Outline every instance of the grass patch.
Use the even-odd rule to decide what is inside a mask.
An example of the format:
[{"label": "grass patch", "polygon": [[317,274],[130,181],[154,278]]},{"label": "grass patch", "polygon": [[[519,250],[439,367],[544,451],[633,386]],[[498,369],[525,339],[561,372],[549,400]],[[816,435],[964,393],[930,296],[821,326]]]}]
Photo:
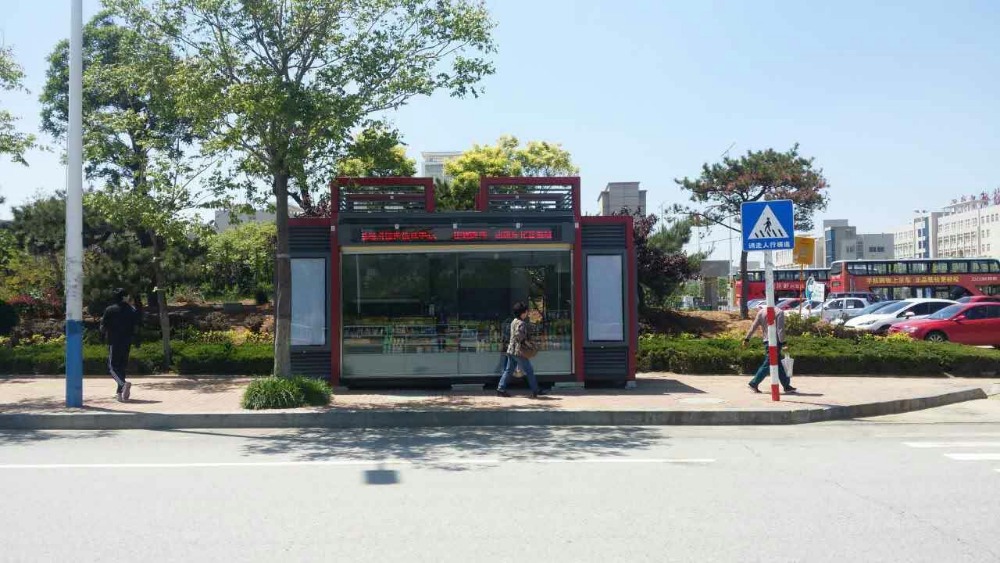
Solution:
[{"label": "grass patch", "polygon": [[284,378],[270,376],[252,381],[245,391],[241,401],[242,408],[252,410],[298,408],[306,405],[313,406],[325,406],[329,404],[332,391],[326,382],[302,377]]}]

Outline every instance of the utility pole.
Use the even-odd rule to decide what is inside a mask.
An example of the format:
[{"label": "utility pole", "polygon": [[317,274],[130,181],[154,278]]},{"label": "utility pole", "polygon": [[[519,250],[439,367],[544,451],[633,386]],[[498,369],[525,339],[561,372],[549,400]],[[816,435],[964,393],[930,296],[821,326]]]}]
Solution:
[{"label": "utility pole", "polygon": [[67,174],[65,259],[66,343],[66,407],[83,407],[82,377],[83,365],[83,331],[82,308],[83,272],[82,217],[83,176],[82,109],[82,0],[71,0],[71,21],[69,71],[69,123],[67,138]]}]

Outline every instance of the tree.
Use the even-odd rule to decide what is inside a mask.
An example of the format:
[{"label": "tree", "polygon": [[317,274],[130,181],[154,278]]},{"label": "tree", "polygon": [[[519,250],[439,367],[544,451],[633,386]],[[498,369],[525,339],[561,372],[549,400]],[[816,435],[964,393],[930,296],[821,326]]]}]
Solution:
[{"label": "tree", "polygon": [[402,143],[398,131],[388,129],[380,124],[365,129],[354,138],[354,142],[348,147],[344,158],[339,162],[337,172],[338,176],[357,177],[410,177],[416,175],[416,161],[407,157],[405,148]]},{"label": "tree", "polygon": [[[690,198],[695,206],[677,206],[677,210],[689,216],[699,225],[718,225],[741,233],[739,228],[732,226],[728,220],[738,225],[741,205],[746,202],[765,200],[788,199],[794,202],[796,228],[804,231],[812,229],[812,217],[815,212],[826,208],[828,184],[820,168],[814,168],[814,159],[800,156],[798,143],[786,152],[778,152],[773,149],[751,152],[737,159],[726,156],[721,163],[703,165],[700,177],[693,179],[685,178],[674,181],[683,189],[691,192]],[[741,253],[740,272],[742,281],[741,315],[744,319],[748,316],[746,275],[748,254],[745,250]]]},{"label": "tree", "polygon": [[632,216],[633,222],[633,236],[636,255],[638,292],[640,314],[647,315],[654,306],[662,306],[682,283],[695,277],[699,256],[689,256],[683,252],[683,247],[691,238],[691,224],[687,221],[674,221],[669,227],[654,234],[654,230],[659,219],[654,214],[646,215],[639,211],[632,213],[625,210],[615,214]]},{"label": "tree", "polygon": [[[167,307],[167,277],[163,265],[165,255],[172,244],[183,244],[189,225],[178,214],[197,205],[189,187],[202,170],[195,170],[187,153],[195,141],[191,123],[179,114],[177,96],[171,80],[179,61],[170,46],[116,23],[111,12],[101,12],[84,28],[84,92],[83,109],[85,122],[84,153],[88,177],[103,180],[103,189],[91,195],[91,203],[107,221],[134,234],[140,246],[148,251],[160,324],[165,366],[171,365],[170,325]],[[65,136],[68,123],[68,41],[61,41],[50,55],[46,83],[41,96],[43,129],[57,138]]]},{"label": "tree", "polygon": [[483,3],[472,0],[343,0],[108,0],[133,26],[149,37],[163,37],[187,56],[177,82],[184,91],[184,106],[207,138],[205,151],[224,154],[234,162],[233,177],[257,195],[263,181],[274,200],[277,226],[275,324],[275,374],[286,377],[290,371],[290,272],[287,201],[291,196],[307,213],[312,206],[314,192],[326,186],[341,150],[357,127],[420,96],[444,89],[455,96],[478,95],[478,82],[494,68],[483,56],[495,50],[491,35],[494,26]]},{"label": "tree", "polygon": [[579,170],[572,162],[571,155],[558,144],[542,141],[532,141],[522,148],[517,137],[507,135],[500,137],[495,145],[475,145],[458,157],[445,163],[445,173],[453,180],[440,186],[439,204],[442,209],[452,210],[473,209],[481,177],[546,176],[569,176],[578,174]]},{"label": "tree", "polygon": [[[0,156],[6,156],[16,163],[27,165],[25,154],[28,150],[36,147],[35,136],[16,130],[16,123],[18,118],[0,106]],[[23,86],[24,73],[22,68],[15,61],[11,49],[0,46],[0,91],[26,91]],[[0,205],[6,200],[0,194]]]}]

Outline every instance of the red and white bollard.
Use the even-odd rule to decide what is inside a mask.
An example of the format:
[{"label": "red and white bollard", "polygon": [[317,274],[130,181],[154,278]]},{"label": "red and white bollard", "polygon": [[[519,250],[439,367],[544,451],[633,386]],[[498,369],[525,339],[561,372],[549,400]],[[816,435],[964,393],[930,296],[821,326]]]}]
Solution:
[{"label": "red and white bollard", "polygon": [[765,251],[766,312],[767,316],[767,332],[769,369],[771,382],[771,396],[773,401],[780,401],[779,378],[778,338],[777,334],[773,266],[773,251]]}]

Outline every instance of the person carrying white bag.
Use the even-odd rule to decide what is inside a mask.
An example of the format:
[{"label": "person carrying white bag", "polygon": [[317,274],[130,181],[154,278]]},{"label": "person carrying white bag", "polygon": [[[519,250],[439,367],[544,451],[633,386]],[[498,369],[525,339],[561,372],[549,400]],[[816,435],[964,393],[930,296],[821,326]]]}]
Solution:
[{"label": "person carrying white bag", "polygon": [[[756,393],[761,393],[759,385],[769,374],[767,319],[766,306],[761,305],[758,310],[757,314],[743,342],[745,347],[758,328],[762,330],[764,342],[764,359],[762,364],[758,369],[754,377],[748,384],[751,390]],[[788,356],[778,363],[779,379],[785,393],[793,393],[798,390],[790,384],[790,376],[793,360]],[[780,359],[785,343],[785,312],[775,307],[775,324],[777,336],[777,352]],[[786,361],[788,362],[788,370],[785,366]]]}]

